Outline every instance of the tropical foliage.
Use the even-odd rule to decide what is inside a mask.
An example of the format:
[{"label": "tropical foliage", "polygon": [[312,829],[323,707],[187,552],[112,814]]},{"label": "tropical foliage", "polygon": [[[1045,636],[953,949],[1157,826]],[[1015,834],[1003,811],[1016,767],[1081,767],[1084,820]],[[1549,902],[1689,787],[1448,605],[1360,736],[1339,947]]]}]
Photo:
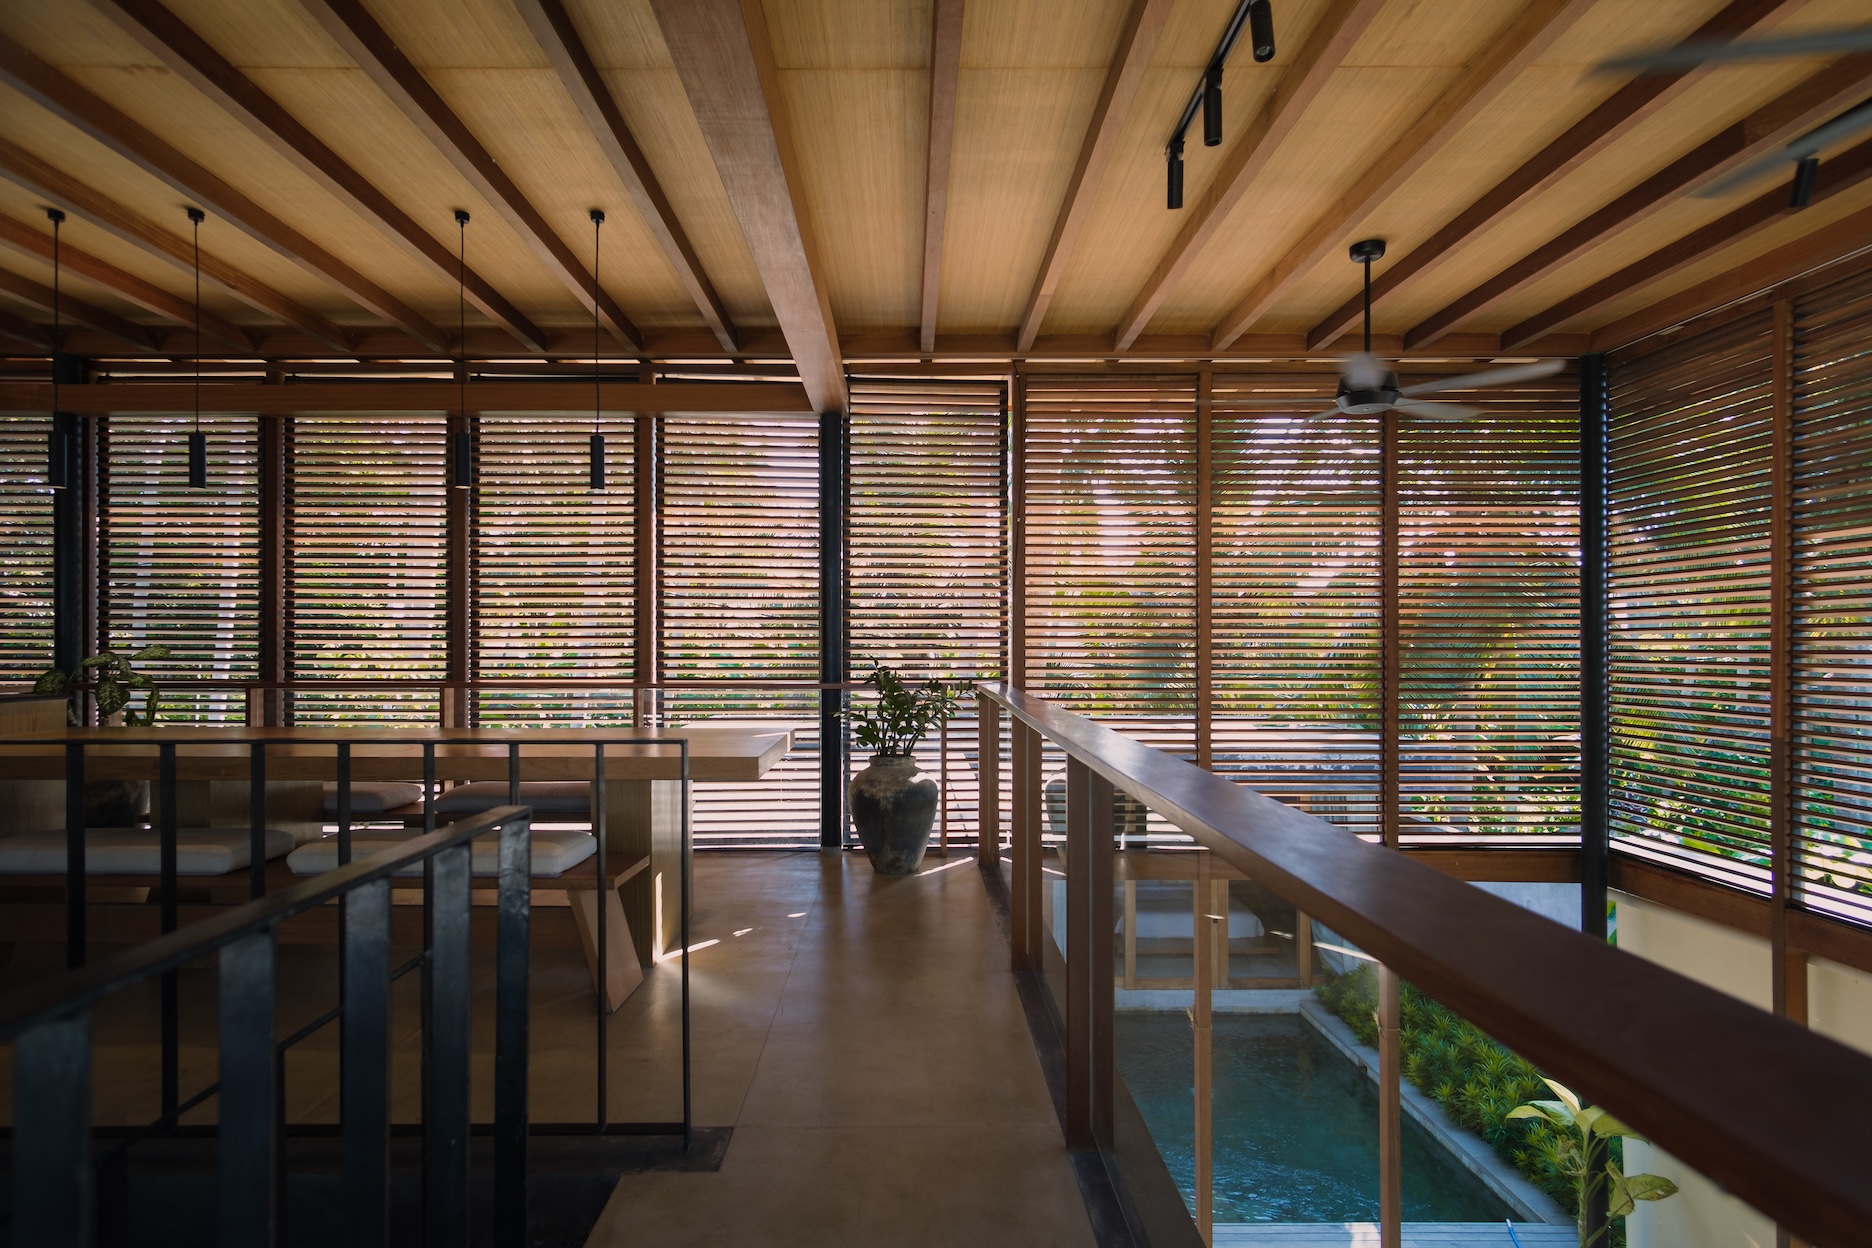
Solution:
[{"label": "tropical foliage", "polygon": [[[1549,1078],[1545,1082],[1559,1100],[1541,1099],[1519,1106],[1508,1114],[1508,1120],[1543,1121],[1552,1127],[1556,1138],[1555,1166],[1573,1180],[1580,1248],[1590,1248],[1611,1229],[1613,1222],[1633,1212],[1637,1201],[1658,1201],[1678,1192],[1672,1180],[1651,1174],[1625,1175],[1620,1164],[1606,1156],[1606,1146],[1614,1139],[1641,1139],[1600,1107],[1582,1105],[1575,1093]],[[1584,1213],[1594,1193],[1605,1193],[1608,1223],[1589,1229]]]},{"label": "tropical foliage", "polygon": [[879,664],[865,682],[878,688],[877,701],[855,704],[840,714],[852,725],[854,743],[877,754],[910,755],[930,729],[956,716],[968,684],[947,685],[933,678],[916,687],[908,686],[892,669]]},{"label": "tropical foliage", "polygon": [[[36,696],[72,698],[89,683],[96,700],[100,718],[107,720],[121,711],[126,727],[149,726],[154,723],[161,703],[161,693],[150,676],[132,670],[131,663],[160,660],[171,655],[170,647],[162,645],[148,645],[128,656],[109,650],[85,659],[77,671],[67,673],[55,667],[47,670],[35,682],[33,691]],[[136,690],[144,691],[144,703],[140,712],[130,704]],[[68,709],[68,718],[74,725],[79,722],[74,701]]]}]

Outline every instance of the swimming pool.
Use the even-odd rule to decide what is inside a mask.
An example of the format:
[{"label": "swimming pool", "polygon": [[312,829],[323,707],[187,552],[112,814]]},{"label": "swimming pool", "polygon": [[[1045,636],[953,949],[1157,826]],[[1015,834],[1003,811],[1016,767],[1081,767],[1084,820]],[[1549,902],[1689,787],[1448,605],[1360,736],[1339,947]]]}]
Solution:
[{"label": "swimming pool", "polygon": [[[1297,1015],[1215,1015],[1213,1021],[1214,1220],[1218,1222],[1363,1222],[1378,1218],[1377,1094],[1369,1079]],[[1189,1019],[1180,1012],[1123,1012],[1116,1016],[1116,1061],[1175,1181],[1193,1208],[1193,1041]],[[1402,1128],[1403,1218],[1413,1222],[1500,1222],[1513,1215],[1504,1203],[1408,1117]]]}]

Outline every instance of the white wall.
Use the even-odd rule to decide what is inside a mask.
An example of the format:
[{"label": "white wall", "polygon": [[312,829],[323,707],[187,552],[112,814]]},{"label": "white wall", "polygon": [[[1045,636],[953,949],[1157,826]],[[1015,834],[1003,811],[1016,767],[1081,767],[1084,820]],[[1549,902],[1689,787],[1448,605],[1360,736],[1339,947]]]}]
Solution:
[{"label": "white wall", "polygon": [[[1769,942],[1619,893],[1617,900],[1618,947],[1766,1010],[1771,1006],[1771,960]],[[1661,1149],[1649,1145],[1627,1143],[1627,1172],[1664,1174],[1680,1186],[1679,1194],[1660,1202],[1642,1204],[1628,1222],[1629,1248],[1774,1248],[1775,1234],[1772,1222]],[[1809,1018],[1814,1030],[1872,1054],[1872,976],[1832,963],[1814,959],[1809,966]]]}]

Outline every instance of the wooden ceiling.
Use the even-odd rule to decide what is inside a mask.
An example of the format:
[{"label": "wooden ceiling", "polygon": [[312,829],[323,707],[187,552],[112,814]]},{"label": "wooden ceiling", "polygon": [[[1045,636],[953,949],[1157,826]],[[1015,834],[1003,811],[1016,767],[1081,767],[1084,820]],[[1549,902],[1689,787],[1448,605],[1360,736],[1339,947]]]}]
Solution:
[{"label": "wooden ceiling", "polygon": [[50,206],[62,208],[67,347],[85,354],[153,356],[193,350],[190,205],[202,206],[204,350],[244,357],[436,356],[456,350],[458,209],[464,209],[469,350],[512,357],[591,353],[592,207],[604,210],[600,308],[606,354],[666,360],[793,358],[818,406],[841,402],[844,366],[873,358],[1286,358],[1324,353],[1357,320],[1358,273],[1345,248],[1360,237],[1386,238],[1375,313],[1381,348],[1438,358],[1574,352],[1668,323],[1696,303],[1872,245],[1872,142],[1826,153],[1813,205],[1790,212],[1784,175],[1715,199],[1694,194],[1721,174],[1872,95],[1872,55],[1779,61],[1636,79],[1588,72],[1604,56],[1706,33],[1761,34],[1863,22],[1864,0],[1276,0],[1278,56],[1257,66],[1242,39],[1226,71],[1224,144],[1187,146],[1186,207],[1166,209],[1164,144],[1237,0],[58,0],[0,0],[0,350],[27,356],[49,342]]}]

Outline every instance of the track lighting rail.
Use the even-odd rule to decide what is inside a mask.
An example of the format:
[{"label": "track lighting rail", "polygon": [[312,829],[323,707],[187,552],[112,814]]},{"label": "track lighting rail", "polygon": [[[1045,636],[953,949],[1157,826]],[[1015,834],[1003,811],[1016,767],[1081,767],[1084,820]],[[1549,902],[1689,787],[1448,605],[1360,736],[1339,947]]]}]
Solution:
[{"label": "track lighting rail", "polygon": [[1203,114],[1203,142],[1205,146],[1219,146],[1222,140],[1221,84],[1223,67],[1244,28],[1249,29],[1254,60],[1259,63],[1270,61],[1276,53],[1270,0],[1241,0],[1180,117],[1166,148],[1168,183],[1167,204],[1172,211],[1183,207],[1183,154],[1186,135],[1200,107]]}]

